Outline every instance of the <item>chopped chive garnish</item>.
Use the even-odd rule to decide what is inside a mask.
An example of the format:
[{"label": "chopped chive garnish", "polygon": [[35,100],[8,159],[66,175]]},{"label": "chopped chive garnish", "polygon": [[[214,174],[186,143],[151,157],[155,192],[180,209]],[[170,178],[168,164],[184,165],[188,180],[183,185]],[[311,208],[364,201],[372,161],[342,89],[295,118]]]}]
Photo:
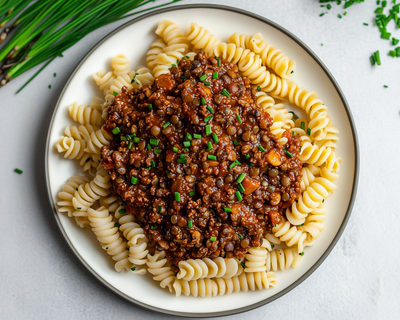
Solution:
[{"label": "chopped chive garnish", "polygon": [[192,190],[189,194],[189,196],[194,196],[195,194],[194,190],[193,192]]},{"label": "chopped chive garnish", "polygon": [[254,163],[250,163],[249,166],[250,167],[254,166]]},{"label": "chopped chive garnish", "polygon": [[81,210],[81,207],[77,207],[78,210]]},{"label": "chopped chive garnish", "polygon": [[120,133],[120,131],[119,127],[115,127],[112,131],[114,135],[118,135],[116,134]]},{"label": "chopped chive garnish", "polygon": [[386,85],[382,86],[385,88],[388,88],[388,86]]},{"label": "chopped chive garnish", "polygon": [[122,207],[125,207],[127,205],[126,201],[122,201],[121,204]]},{"label": "chopped chive garnish", "polygon": [[213,146],[211,142],[209,140],[207,143],[207,147],[209,147],[205,150],[209,151],[213,149]]},{"label": "chopped chive garnish", "polygon": [[153,108],[152,104],[148,104],[148,108],[150,111],[154,109]]},{"label": "chopped chive garnish", "polygon": [[301,256],[304,256],[304,251],[298,254]]},{"label": "chopped chive garnish", "polygon": [[133,176],[131,179],[131,183],[135,185],[137,184],[138,180],[139,179]]},{"label": "chopped chive garnish", "polygon": [[293,119],[296,120],[299,118],[293,111],[289,111],[289,114],[290,112],[293,116]]},{"label": "chopped chive garnish", "polygon": [[381,65],[380,54],[379,55],[379,51],[378,49],[375,53],[374,51],[374,57],[377,64],[377,65]]},{"label": "chopped chive garnish", "polygon": [[242,201],[243,199],[241,194],[240,191],[236,191],[235,194],[236,197],[238,201]]},{"label": "chopped chive garnish", "polygon": [[242,172],[239,176],[237,180],[236,181],[237,183],[241,183],[244,179],[246,175],[246,174]]},{"label": "chopped chive garnish", "polygon": [[206,105],[206,101],[204,97],[201,97],[201,103],[202,105]]},{"label": "chopped chive garnish", "polygon": [[246,159],[250,158],[250,156],[251,155],[247,154],[245,156]]},{"label": "chopped chive garnish", "polygon": [[236,147],[238,145],[238,141],[236,140],[234,140],[233,143]]},{"label": "chopped chive garnish", "polygon": [[179,158],[184,159],[182,158],[186,158],[186,155],[185,154],[181,154],[180,153]]},{"label": "chopped chive garnish", "polygon": [[192,228],[193,226],[193,224],[192,220],[188,220],[188,228]]},{"label": "chopped chive garnish", "polygon": [[218,143],[219,142],[218,137],[214,132],[212,135],[212,137],[215,143]]},{"label": "chopped chive garnish", "polygon": [[156,230],[158,228],[155,226],[150,226],[151,231],[152,230]]},{"label": "chopped chive garnish", "polygon": [[311,129],[310,128],[307,128],[307,133],[310,137]]},{"label": "chopped chive garnish", "polygon": [[341,18],[343,17],[339,14],[338,13],[338,18],[342,19]]},{"label": "chopped chive garnish", "polygon": [[181,158],[177,160],[177,163],[186,163],[187,161],[187,159],[185,158],[181,159],[183,158]]},{"label": "chopped chive garnish", "polygon": [[240,124],[242,123],[242,121],[239,115],[236,115],[236,117]]},{"label": "chopped chive garnish", "polygon": [[17,168],[13,170],[15,171],[15,172],[19,174],[22,174],[23,172],[23,171]]},{"label": "chopped chive garnish", "polygon": [[189,152],[189,150],[190,149],[186,148],[185,147],[184,152]]},{"label": "chopped chive garnish", "polygon": [[152,137],[149,141],[151,145],[157,146],[158,144],[158,140],[153,138]]},{"label": "chopped chive garnish", "polygon": [[133,140],[134,143],[139,143],[140,142],[140,138],[138,137],[134,137]]},{"label": "chopped chive garnish", "polygon": [[87,158],[85,161],[86,163],[90,161],[90,158]]},{"label": "chopped chive garnish", "polygon": [[346,16],[347,14],[347,12],[343,12],[345,13],[342,15]]},{"label": "chopped chive garnish", "polygon": [[120,137],[121,141],[127,141],[127,138],[122,136],[121,135],[121,139]]},{"label": "chopped chive garnish", "polygon": [[136,267],[133,267],[132,266],[131,271],[135,271],[136,269]]},{"label": "chopped chive garnish", "polygon": [[301,129],[304,130],[305,130],[305,122],[301,122]]},{"label": "chopped chive garnish", "polygon": [[56,73],[54,73],[53,76],[56,77]]},{"label": "chopped chive garnish", "polygon": [[209,106],[207,106],[208,111],[212,114],[213,114],[213,109]]},{"label": "chopped chive garnish", "polygon": [[221,93],[223,95],[227,97],[230,97],[231,96],[229,92],[225,89],[223,89]]},{"label": "chopped chive garnish", "polygon": [[172,64],[173,67],[177,67],[177,65],[176,64]]},{"label": "chopped chive garnish", "polygon": [[204,119],[204,122],[207,123],[214,117],[211,115],[209,116]]},{"label": "chopped chive garnish", "polygon": [[291,73],[292,75],[294,72],[294,70],[292,70]]},{"label": "chopped chive garnish", "polygon": [[159,154],[161,154],[162,150],[158,149],[154,149],[154,153]]},{"label": "chopped chive garnish", "polygon": [[244,270],[246,267],[245,262],[241,262],[241,266],[243,267]]},{"label": "chopped chive garnish", "polygon": [[155,168],[156,166],[155,161],[153,160],[151,160],[151,167]]},{"label": "chopped chive garnish", "polygon": [[131,133],[133,134],[128,135],[130,139],[131,139],[137,135],[135,133]]},{"label": "chopped chive garnish", "polygon": [[117,212],[120,212],[118,213],[122,215],[126,213],[126,209],[121,209]]},{"label": "chopped chive garnish", "polygon": [[170,122],[166,122],[163,126],[163,130],[164,129],[170,125]]},{"label": "chopped chive garnish", "polygon": [[214,155],[207,155],[207,158],[210,160],[217,161],[217,157]]},{"label": "chopped chive garnish", "polygon": [[221,60],[222,59],[218,58],[218,65],[217,63],[218,67],[221,67]]},{"label": "chopped chive garnish", "polygon": [[261,152],[265,152],[266,150],[262,147],[264,146],[259,145],[258,148]]},{"label": "chopped chive garnish", "polygon": [[375,60],[374,55],[371,55],[370,58],[371,65],[375,65]]},{"label": "chopped chive garnish", "polygon": [[212,85],[211,84],[210,82],[204,81],[203,83],[208,86]]},{"label": "chopped chive garnish", "polygon": [[197,139],[201,139],[203,137],[199,134],[193,134],[193,137]]},{"label": "chopped chive garnish", "polygon": [[160,204],[158,206],[157,213],[161,213],[162,207]]},{"label": "chopped chive garnish", "polygon": [[118,92],[114,91],[113,90],[113,94],[114,96],[118,95]]},{"label": "chopped chive garnish", "polygon": [[397,39],[393,37],[392,38],[392,43],[393,45],[397,45],[399,43],[399,39]]},{"label": "chopped chive garnish", "polygon": [[184,147],[190,147],[191,146],[191,142],[189,141],[184,141],[183,143]]},{"label": "chopped chive garnish", "polygon": [[149,144],[147,144],[147,149],[150,150],[151,150],[151,145]]},{"label": "chopped chive garnish", "polygon": [[261,91],[261,87],[259,86],[257,86],[257,91]]},{"label": "chopped chive garnish", "polygon": [[178,148],[177,147],[173,147],[173,152],[177,153],[178,152]]},{"label": "chopped chive garnish", "polygon": [[362,23],[366,26],[368,26],[370,24],[366,23]]},{"label": "chopped chive garnish", "polygon": [[211,134],[212,132],[211,126],[210,125],[206,125],[205,132],[207,136]]},{"label": "chopped chive garnish", "polygon": [[211,242],[215,242],[216,241],[216,237],[212,237],[214,236],[210,237],[210,240]]},{"label": "chopped chive garnish", "polygon": [[114,227],[118,227],[116,228],[120,227],[120,226],[119,222],[115,222],[114,225]]},{"label": "chopped chive garnish", "polygon": [[284,147],[284,150],[287,155],[291,158],[293,158],[293,155],[288,151],[286,147]]},{"label": "chopped chive garnish", "polygon": [[203,81],[207,79],[207,75],[206,74],[202,74],[204,75],[200,76],[200,81]]},{"label": "chopped chive garnish", "polygon": [[218,72],[214,72],[213,75],[213,79],[218,79]]},{"label": "chopped chive garnish", "polygon": [[186,133],[186,138],[188,141],[192,141],[193,139],[192,135],[190,133]]},{"label": "chopped chive garnish", "polygon": [[224,210],[225,212],[230,213],[232,212],[232,209],[227,207],[225,207]]},{"label": "chopped chive garnish", "polygon": [[176,192],[174,193],[175,201],[180,202],[180,193],[178,192]]},{"label": "chopped chive garnish", "polygon": [[234,163],[233,161],[229,167],[229,169],[233,169],[237,164],[234,160]]},{"label": "chopped chive garnish", "polygon": [[321,13],[319,16],[321,17],[324,16],[325,13]]},{"label": "chopped chive garnish", "polygon": [[239,182],[238,187],[239,191],[242,193],[244,193],[245,190],[242,184],[240,183]]}]

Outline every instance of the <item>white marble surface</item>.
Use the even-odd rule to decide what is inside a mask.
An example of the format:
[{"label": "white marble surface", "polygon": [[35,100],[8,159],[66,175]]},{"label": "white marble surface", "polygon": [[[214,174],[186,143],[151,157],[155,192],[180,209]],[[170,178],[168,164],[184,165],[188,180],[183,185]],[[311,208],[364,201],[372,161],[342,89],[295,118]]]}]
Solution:
[{"label": "white marble surface", "polygon": [[[203,2],[224,4],[242,8],[262,15],[280,24],[304,41],[325,63],[339,83],[350,105],[357,127],[361,153],[360,177],[358,195],[350,221],[339,242],[325,262],[302,284],[281,298],[268,305],[246,313],[229,317],[233,319],[265,319],[273,317],[291,319],[399,319],[400,280],[398,269],[400,264],[398,228],[399,212],[396,202],[399,196],[400,186],[398,167],[400,126],[399,78],[400,60],[385,56],[391,46],[387,40],[380,39],[378,30],[373,25],[374,0],[349,8],[346,18],[338,19],[336,15],[344,12],[334,4],[330,13],[320,18],[321,9],[317,0],[255,0],[251,1],[221,0]],[[119,24],[113,24],[91,34],[64,54],[64,58],[55,60],[26,88],[17,95],[13,94],[34,71],[15,80],[0,90],[0,142],[2,174],[0,180],[1,221],[0,226],[0,319],[8,319],[172,319],[176,317],[157,314],[137,307],[123,300],[105,288],[84,269],[63,240],[52,218],[47,196],[44,175],[44,152],[47,129],[54,105],[65,82],[75,66],[91,47]],[[371,67],[368,56],[377,49],[381,51],[382,67]],[[18,167],[25,172],[20,176],[12,171]],[[393,30],[393,35],[400,39],[400,31]],[[181,3],[197,3],[200,1],[184,1]],[[363,26],[365,21],[371,26]]]}]

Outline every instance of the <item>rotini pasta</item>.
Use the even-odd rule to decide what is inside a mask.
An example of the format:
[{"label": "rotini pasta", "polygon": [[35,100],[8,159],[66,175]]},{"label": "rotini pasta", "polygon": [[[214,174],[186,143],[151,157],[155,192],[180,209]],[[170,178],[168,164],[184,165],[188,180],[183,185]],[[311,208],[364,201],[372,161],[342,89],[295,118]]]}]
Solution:
[{"label": "rotini pasta", "polygon": [[147,249],[147,239],[142,228],[138,224],[134,222],[134,219],[132,215],[123,215],[119,220],[120,230],[128,241],[129,249],[129,256],[128,260],[133,264],[132,272],[136,274],[142,275],[146,273],[146,269],[142,267],[146,264],[147,260],[146,258],[149,251]]},{"label": "rotini pasta", "polygon": [[126,56],[122,54],[119,54],[113,58],[111,64],[111,66],[113,70],[114,75],[118,77],[129,73],[130,72],[129,61]]},{"label": "rotini pasta", "polygon": [[111,215],[106,208],[101,207],[96,210],[90,208],[87,213],[92,229],[103,249],[111,256],[114,261],[116,261],[115,266],[116,271],[119,272],[125,269],[129,270],[131,268],[131,264],[128,260],[128,255],[127,246],[126,242],[122,239],[121,235],[116,226]]},{"label": "rotini pasta", "polygon": [[76,102],[75,102],[68,107],[69,113],[71,117],[74,121],[78,122],[83,125],[88,124],[89,124],[93,126],[99,126],[102,124],[102,120],[101,115],[96,109],[92,109],[91,107],[87,107],[84,104],[80,105]]},{"label": "rotini pasta", "polygon": [[228,259],[224,259],[219,257],[213,260],[208,258],[200,259],[191,259],[184,261],[179,262],[179,271],[177,275],[177,279],[183,279],[187,281],[200,279],[201,278],[221,278],[219,277],[229,278],[236,275],[238,272],[239,268],[237,260],[232,258]]},{"label": "rotini pasta", "polygon": [[302,255],[298,253],[295,249],[289,248],[285,249],[275,249],[269,252],[268,251],[268,256],[266,260],[266,268],[267,272],[271,270],[276,271],[278,270],[278,268],[282,271],[291,267],[295,268],[300,263],[302,259]]},{"label": "rotini pasta", "polygon": [[268,251],[266,248],[262,247],[251,247],[248,251],[248,252],[245,256],[246,260],[245,264],[246,266],[247,267],[243,270],[248,273],[261,272],[266,270],[266,262]]},{"label": "rotini pasta", "polygon": [[154,255],[148,255],[147,260],[148,272],[154,276],[153,279],[160,282],[160,287],[164,288],[168,287],[169,291],[173,293],[173,287],[175,280],[176,282],[176,277],[171,269],[170,265],[165,256],[165,251],[156,251]]},{"label": "rotini pasta", "polygon": [[65,213],[70,217],[74,216],[72,214],[75,210],[73,206],[72,205],[72,199],[76,190],[80,187],[79,186],[83,185],[88,182],[89,182],[89,179],[85,177],[77,176],[72,176],[64,186],[62,187],[62,191],[58,193],[58,196],[59,200],[57,203],[58,208],[58,212],[63,213]]},{"label": "rotini pasta", "polygon": [[213,55],[215,47],[217,46],[220,41],[213,35],[209,31],[195,23],[192,23],[190,27],[185,36],[188,41],[190,41],[194,48],[200,50],[204,50],[207,55]]}]

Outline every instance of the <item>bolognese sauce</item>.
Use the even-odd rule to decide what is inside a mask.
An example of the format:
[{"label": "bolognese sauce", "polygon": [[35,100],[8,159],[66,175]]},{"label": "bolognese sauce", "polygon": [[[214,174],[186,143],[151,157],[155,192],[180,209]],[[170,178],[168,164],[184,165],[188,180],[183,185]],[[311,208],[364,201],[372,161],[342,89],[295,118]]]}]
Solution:
[{"label": "bolognese sauce", "polygon": [[185,57],[172,66],[169,74],[163,74],[156,79],[154,84],[129,91],[124,87],[108,110],[109,116],[104,129],[115,136],[109,146],[102,147],[102,164],[111,176],[114,190],[126,203],[127,214],[132,214],[150,239],[166,252],[168,259],[176,265],[182,260],[217,256],[243,258],[250,247],[259,247],[262,243],[263,235],[271,230],[272,226],[280,222],[285,209],[299,198],[302,163],[299,158],[300,138],[287,129],[282,136],[288,140],[284,146],[270,130],[273,120],[256,102],[256,89],[251,87],[250,80],[239,73],[236,65],[214,57],[207,57],[204,52],[198,52],[193,62]]}]

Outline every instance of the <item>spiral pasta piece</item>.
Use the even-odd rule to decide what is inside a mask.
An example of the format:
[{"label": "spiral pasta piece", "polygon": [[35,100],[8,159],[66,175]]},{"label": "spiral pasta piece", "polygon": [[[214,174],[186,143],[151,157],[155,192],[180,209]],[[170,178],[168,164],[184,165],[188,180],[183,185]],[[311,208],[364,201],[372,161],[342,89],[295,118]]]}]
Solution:
[{"label": "spiral pasta piece", "polygon": [[77,188],[79,189],[75,191],[74,196],[72,200],[73,207],[77,210],[72,214],[75,216],[87,216],[87,211],[93,204],[97,200],[102,196],[107,196],[110,192],[111,184],[109,175],[103,170],[99,171],[94,179],[83,186],[82,185]]},{"label": "spiral pasta piece", "polygon": [[138,224],[134,222],[134,216],[126,214],[119,219],[120,229],[126,239],[127,239],[129,248],[129,256],[128,260],[132,263],[135,269],[132,268],[132,273],[142,275],[146,273],[145,267],[147,260],[147,255],[149,251],[147,249],[147,239],[142,228]]},{"label": "spiral pasta piece", "polygon": [[164,288],[168,287],[169,291],[173,293],[173,286],[176,279],[174,273],[171,269],[170,265],[165,256],[165,251],[156,251],[154,255],[148,255],[147,260],[148,272],[153,275],[153,280],[160,282],[160,287]]},{"label": "spiral pasta piece", "polygon": [[114,213],[119,208],[120,204],[120,200],[119,196],[113,194],[108,197],[102,197],[99,199],[100,205],[101,206],[107,208],[110,213]]},{"label": "spiral pasta piece", "polygon": [[313,239],[317,239],[324,228],[324,226],[323,222],[326,218],[326,210],[324,207],[324,203],[320,203],[318,207],[313,209],[307,217],[305,221],[304,226],[301,227],[303,231],[307,232]]},{"label": "spiral pasta piece", "polygon": [[174,22],[170,20],[164,20],[159,23],[157,28],[155,32],[158,35],[163,39],[167,46],[163,48],[163,52],[175,51],[181,53],[181,54],[189,50],[189,43],[180,29],[178,25]]},{"label": "spiral pasta piece", "polygon": [[273,235],[274,234],[268,233],[264,236],[263,241],[261,247],[265,248],[269,251],[273,250],[274,246],[280,244],[281,244],[281,240]]},{"label": "spiral pasta piece", "polygon": [[87,147],[85,148],[85,152],[93,153],[95,154],[99,154],[102,146],[106,146],[109,145],[113,137],[105,131],[103,127],[101,127],[101,128],[91,133],[90,138],[87,142]]},{"label": "spiral pasta piece", "polygon": [[191,259],[184,261],[180,261],[178,265],[179,269],[177,276],[178,279],[183,279],[187,281],[200,279],[201,278],[221,278],[219,277],[229,278],[236,275],[238,273],[239,269],[238,263],[236,259],[230,258],[231,259],[226,259],[219,257],[213,260],[208,258],[198,259]]},{"label": "spiral pasta piece", "polygon": [[212,56],[215,48],[220,42],[217,38],[206,29],[200,26],[196,23],[192,23],[189,29],[185,35],[187,40],[192,44],[195,49],[199,50],[203,50],[207,55]]},{"label": "spiral pasta piece", "polygon": [[213,53],[216,56],[233,64],[237,64],[240,59],[242,58],[243,54],[246,54],[250,53],[250,50],[246,50],[240,47],[237,47],[233,44],[228,44],[224,42],[219,42],[215,47]]},{"label": "spiral pasta piece", "polygon": [[199,296],[202,297],[209,297],[219,295],[230,294],[234,292],[242,291],[246,292],[250,290],[253,291],[257,289],[260,290],[276,286],[276,275],[272,272],[259,272],[243,273],[237,276],[231,278],[201,279],[188,281],[181,279],[176,279],[173,285],[176,296],[180,296],[182,293],[187,296],[191,295],[195,297]]},{"label": "spiral pasta piece", "polygon": [[291,60],[280,51],[270,44],[267,44],[260,32],[252,36],[243,34],[234,33],[228,40],[229,43],[233,43],[237,46],[252,50],[252,51],[260,56],[263,63],[265,65],[272,69],[276,74],[283,78],[288,78],[292,77],[295,66],[295,61]]},{"label": "spiral pasta piece", "polygon": [[163,49],[164,47],[165,49],[166,45],[162,38],[158,38],[155,42],[153,42],[150,49],[147,53],[146,62],[147,67],[152,71],[157,64],[155,61],[158,55],[159,54],[164,52]]},{"label": "spiral pasta piece", "polygon": [[245,262],[246,268],[243,270],[247,273],[261,272],[266,270],[266,266],[265,265],[267,257],[268,252],[266,248],[262,247],[251,247],[248,251],[248,252],[245,256],[246,261]]},{"label": "spiral pasta piece", "polygon": [[102,90],[104,94],[109,89],[115,78],[112,71],[106,73],[104,70],[102,70],[97,73],[93,75],[93,77],[96,83],[100,89],[101,90]]},{"label": "spiral pasta piece", "polygon": [[149,69],[145,67],[139,67],[136,72],[135,75],[135,81],[139,86],[140,87],[145,86],[149,84],[153,84],[155,79],[154,78],[154,77]]},{"label": "spiral pasta piece", "polygon": [[89,103],[89,107],[98,111],[101,111],[102,109],[102,104],[104,103],[104,99],[96,96],[92,97],[92,98]]},{"label": "spiral pasta piece", "polygon": [[291,267],[295,268],[300,263],[302,259],[302,255],[295,250],[291,248],[285,249],[275,249],[269,252],[268,251],[268,256],[266,262],[266,270],[268,271],[272,270],[277,272],[278,268],[282,271]]},{"label": "spiral pasta piece", "polygon": [[73,159],[77,159],[77,160],[81,159],[85,152],[84,150],[85,148],[85,141],[83,140],[75,140],[74,138],[61,136],[55,145],[56,148],[59,153],[64,153],[64,158]]},{"label": "spiral pasta piece", "polygon": [[118,54],[112,59],[111,66],[113,70],[114,75],[116,76],[120,76],[130,73],[129,60],[125,55],[122,54]]},{"label": "spiral pasta piece", "polygon": [[123,240],[120,233],[117,228],[114,224],[113,218],[106,208],[101,207],[96,210],[90,208],[87,213],[88,213],[88,218],[93,231],[102,247],[112,258],[115,262],[116,260],[115,267],[116,271],[119,272],[125,269],[129,270],[131,265],[128,259],[127,243]]},{"label": "spiral pasta piece", "polygon": [[308,236],[295,226],[293,226],[285,219],[283,217],[281,223],[275,225],[272,229],[273,234],[282,241],[285,242],[288,247],[293,247],[291,246],[297,245],[298,249],[298,253],[303,252],[304,248],[304,242]]},{"label": "spiral pasta piece", "polygon": [[78,122],[83,125],[88,124],[92,125],[93,126],[100,126],[102,122],[101,114],[96,110],[86,106],[85,104],[80,105],[76,102],[73,103],[73,104],[68,107],[69,113],[71,117],[74,121]]},{"label": "spiral pasta piece", "polygon": [[62,191],[58,193],[58,196],[59,200],[57,203],[58,208],[58,212],[63,213],[65,213],[70,217],[74,216],[72,214],[75,210],[73,206],[72,205],[72,199],[76,190],[80,187],[79,186],[83,185],[88,182],[89,182],[89,179],[85,177],[79,176],[72,176],[72,177],[68,179],[67,183],[62,187]]}]

